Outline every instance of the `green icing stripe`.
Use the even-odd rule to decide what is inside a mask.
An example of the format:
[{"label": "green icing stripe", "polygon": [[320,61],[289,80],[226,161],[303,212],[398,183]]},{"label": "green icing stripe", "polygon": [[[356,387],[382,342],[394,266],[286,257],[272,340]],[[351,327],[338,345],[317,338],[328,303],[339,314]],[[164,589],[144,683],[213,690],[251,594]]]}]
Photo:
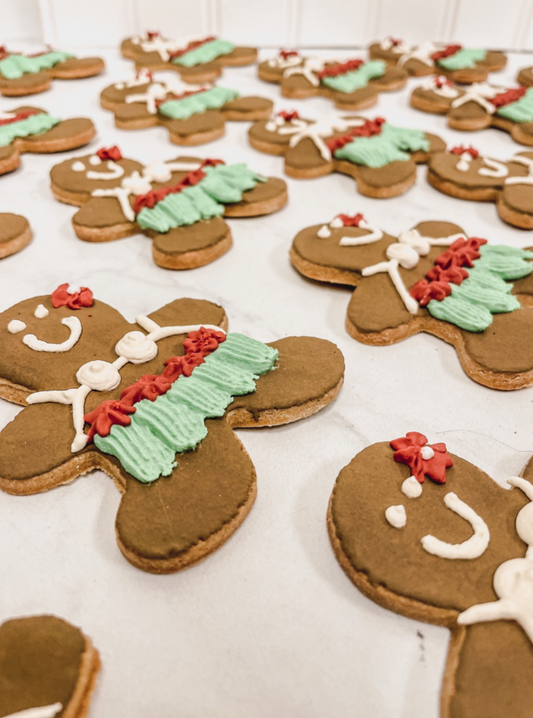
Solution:
[{"label": "green icing stripe", "polygon": [[437,64],[447,70],[451,71],[471,68],[475,67],[476,63],[484,60],[487,54],[486,50],[477,48],[463,48],[451,56],[437,60]]},{"label": "green icing stripe", "polygon": [[237,202],[241,201],[243,192],[252,189],[257,183],[267,181],[241,163],[232,165],[219,165],[203,168],[207,176],[193,187],[186,188],[179,193],[171,194],[159,202],[152,208],[143,208],[136,218],[140,226],[144,229],[151,229],[160,233],[167,233],[172,227],[187,226],[203,219],[209,219],[223,214],[225,209],[224,204]]},{"label": "green icing stripe", "polygon": [[10,55],[5,59],[0,61],[0,75],[7,79],[18,79],[25,74],[34,74],[44,69],[48,69],[61,62],[74,56],[64,52],[52,52],[34,57],[29,57],[22,55]]},{"label": "green icing stripe", "polygon": [[340,159],[346,159],[353,163],[375,168],[382,167],[394,161],[405,161],[411,158],[407,152],[429,151],[429,142],[422,131],[400,128],[385,123],[381,129],[381,133],[368,138],[364,137],[357,137],[342,148],[335,151],[334,156]]},{"label": "green icing stripe", "polygon": [[522,98],[515,102],[502,106],[496,110],[496,114],[506,118],[514,122],[523,123],[533,121],[533,88],[530,88]]},{"label": "green icing stripe", "polygon": [[467,269],[469,276],[459,285],[451,284],[452,294],[441,301],[431,300],[427,306],[428,311],[436,318],[447,321],[467,331],[482,332],[492,324],[492,314],[512,312],[520,307],[519,301],[511,293],[512,285],[505,280],[519,279],[532,273],[533,267],[527,260],[533,259],[533,253],[516,248],[499,245],[495,246],[484,245],[480,248],[481,258],[475,261],[474,267]]},{"label": "green icing stripe", "polygon": [[161,114],[169,118],[174,119],[184,120],[196,114],[202,113],[209,109],[218,109],[227,103],[239,97],[239,93],[233,90],[219,87],[214,87],[204,92],[199,93],[177,100],[170,100],[161,104],[158,109]]},{"label": "green icing stripe", "polygon": [[321,81],[325,85],[330,88],[343,93],[351,93],[358,89],[366,87],[370,79],[381,77],[385,74],[386,68],[386,64],[383,60],[368,61],[358,69],[341,75],[323,77]]},{"label": "green icing stripe", "polygon": [[125,427],[114,425],[108,437],[94,436],[95,445],[101,450],[116,457],[127,472],[143,483],[150,483],[162,476],[169,476],[176,465],[176,453],[193,450],[208,434],[204,423],[207,418],[222,417],[235,396],[251,393],[256,389],[255,382],[261,375],[273,370],[279,351],[260,342],[236,333],[230,333],[216,351],[206,357],[204,364],[195,368],[190,377],[180,376],[167,393],[153,401],[143,400],[138,403],[130,425]]},{"label": "green icing stripe", "polygon": [[12,141],[18,137],[26,137],[32,135],[37,135],[46,132],[56,125],[62,120],[44,113],[40,113],[29,117],[23,120],[0,126],[0,147],[9,145]]},{"label": "green icing stripe", "polygon": [[231,42],[221,39],[217,39],[206,43],[193,50],[182,55],[172,60],[173,63],[187,67],[191,67],[210,62],[220,56],[231,53],[235,47]]}]

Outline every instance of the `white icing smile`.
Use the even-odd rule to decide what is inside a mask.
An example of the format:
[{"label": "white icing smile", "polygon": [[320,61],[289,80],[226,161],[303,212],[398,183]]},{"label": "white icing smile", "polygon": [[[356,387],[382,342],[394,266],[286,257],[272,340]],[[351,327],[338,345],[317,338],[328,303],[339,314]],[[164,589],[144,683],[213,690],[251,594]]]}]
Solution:
[{"label": "white icing smile", "polygon": [[80,338],[82,331],[82,326],[80,320],[74,316],[69,316],[61,320],[61,323],[70,329],[70,337],[61,343],[50,343],[40,339],[34,334],[26,334],[22,340],[24,344],[34,351],[56,353],[68,351],[73,348]]},{"label": "white icing smile", "polygon": [[469,505],[464,502],[454,493],[450,492],[443,497],[445,505],[471,524],[474,532],[470,538],[460,544],[452,544],[441,540],[431,535],[424,536],[421,541],[423,547],[428,553],[449,559],[472,559],[480,557],[487,549],[490,539],[490,532],[485,522]]}]

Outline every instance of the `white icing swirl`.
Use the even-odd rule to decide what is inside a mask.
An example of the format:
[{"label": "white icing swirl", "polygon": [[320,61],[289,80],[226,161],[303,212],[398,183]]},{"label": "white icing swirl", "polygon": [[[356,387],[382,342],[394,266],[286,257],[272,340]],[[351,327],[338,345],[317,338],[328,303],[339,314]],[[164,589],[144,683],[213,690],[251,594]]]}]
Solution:
[{"label": "white icing swirl", "polygon": [[84,384],[92,390],[101,391],[109,391],[115,388],[120,384],[121,378],[120,374],[116,367],[112,364],[106,361],[100,360],[93,360],[81,366],[76,374],[76,378],[80,384]]},{"label": "white icing swirl", "polygon": [[115,348],[116,353],[120,356],[135,364],[143,363],[151,360],[158,354],[158,347],[155,341],[149,339],[146,335],[139,331],[134,330],[127,333],[117,344]]}]

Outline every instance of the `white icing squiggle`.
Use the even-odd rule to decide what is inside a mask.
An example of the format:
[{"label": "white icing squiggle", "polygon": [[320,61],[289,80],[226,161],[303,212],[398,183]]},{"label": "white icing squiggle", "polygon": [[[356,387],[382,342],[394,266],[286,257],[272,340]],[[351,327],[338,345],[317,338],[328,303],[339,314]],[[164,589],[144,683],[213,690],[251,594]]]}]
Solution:
[{"label": "white icing squiggle", "polygon": [[367,234],[357,237],[345,236],[339,241],[339,245],[344,246],[357,246],[369,244],[376,242],[382,239],[383,233],[381,230],[370,225],[363,219],[359,222],[359,227],[362,229],[369,230]]},{"label": "white icing squiggle", "polygon": [[488,100],[494,97],[495,95],[505,91],[505,88],[491,85],[485,82],[483,83],[474,83],[465,91],[463,95],[459,97],[452,102],[452,108],[457,108],[469,102],[475,102],[485,109],[487,113],[492,114],[496,111],[496,107],[491,103]]},{"label": "white icing squiggle", "polygon": [[407,519],[404,505],[394,505],[387,508],[385,512],[385,517],[389,524],[395,528],[399,529],[405,527]]},{"label": "white icing squiggle", "polygon": [[70,335],[68,339],[61,343],[49,343],[43,340],[37,338],[36,334],[26,334],[22,340],[24,344],[34,351],[54,353],[59,353],[68,351],[73,348],[81,336],[82,330],[82,326],[80,320],[74,316],[69,316],[62,319],[61,323],[70,329]]},{"label": "white icing squiggle", "polygon": [[505,185],[520,184],[533,184],[533,160],[525,156],[519,155],[511,157],[511,161],[525,165],[528,169],[528,175],[524,176],[516,176],[508,177],[505,181]]},{"label": "white icing squiggle", "polygon": [[297,66],[286,69],[284,73],[284,79],[294,75],[303,75],[313,87],[318,87],[320,83],[320,79],[318,78],[317,73],[323,70],[328,60],[320,58],[308,58],[303,61],[303,63]]},{"label": "white icing squiggle", "polygon": [[435,94],[448,99],[453,99],[459,96],[459,90],[449,84],[446,77],[442,76],[435,76],[429,78],[420,88],[426,91],[431,91]]},{"label": "white icing squiggle", "polygon": [[62,703],[58,702],[57,703],[46,706],[37,707],[28,709],[11,714],[5,717],[7,718],[54,718],[63,708]]},{"label": "white icing squiggle", "polygon": [[403,54],[398,61],[398,65],[401,66],[410,60],[417,60],[430,67],[433,67],[434,61],[431,56],[444,47],[429,41],[421,44],[410,49]]},{"label": "white icing squiggle", "polygon": [[291,55],[285,58],[280,55],[277,56],[268,60],[267,63],[269,67],[280,69],[285,69],[294,67],[298,65],[302,62],[302,57],[298,54],[294,55]]},{"label": "white icing squiggle", "polygon": [[167,87],[161,83],[154,83],[149,86],[144,94],[134,94],[128,95],[125,99],[126,104],[139,103],[146,103],[148,113],[153,114],[157,114],[157,101],[163,100],[167,97],[168,91]]},{"label": "white icing squiggle", "polygon": [[331,161],[332,153],[323,139],[333,135],[335,131],[344,132],[353,127],[358,127],[364,124],[365,120],[361,118],[353,118],[347,117],[343,118],[333,116],[314,122],[309,122],[299,119],[293,119],[290,123],[286,123],[282,126],[276,129],[280,135],[290,135],[289,147],[294,147],[306,138],[310,139],[316,146],[325,161]]},{"label": "white icing squiggle", "polygon": [[132,88],[140,86],[151,82],[151,75],[150,71],[146,68],[141,68],[138,73],[129,80],[125,82],[116,83],[114,86],[116,89],[121,90],[128,88]]},{"label": "white icing squiggle", "polygon": [[480,557],[487,549],[490,539],[490,533],[488,527],[484,521],[469,505],[464,502],[454,493],[450,492],[443,497],[445,505],[471,524],[474,531],[473,535],[464,542],[457,544],[452,544],[443,541],[431,535],[424,536],[421,541],[423,548],[429,553],[447,559],[474,559]]}]

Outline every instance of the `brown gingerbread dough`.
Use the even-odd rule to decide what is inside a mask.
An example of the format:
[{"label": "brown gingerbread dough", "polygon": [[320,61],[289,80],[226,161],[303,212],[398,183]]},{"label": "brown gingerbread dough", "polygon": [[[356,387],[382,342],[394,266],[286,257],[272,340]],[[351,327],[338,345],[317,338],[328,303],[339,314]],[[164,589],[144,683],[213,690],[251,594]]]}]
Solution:
[{"label": "brown gingerbread dough", "polygon": [[10,213],[0,213],[0,259],[1,259],[16,253],[28,245],[32,238],[32,234],[30,226],[27,220],[22,216]]}]

